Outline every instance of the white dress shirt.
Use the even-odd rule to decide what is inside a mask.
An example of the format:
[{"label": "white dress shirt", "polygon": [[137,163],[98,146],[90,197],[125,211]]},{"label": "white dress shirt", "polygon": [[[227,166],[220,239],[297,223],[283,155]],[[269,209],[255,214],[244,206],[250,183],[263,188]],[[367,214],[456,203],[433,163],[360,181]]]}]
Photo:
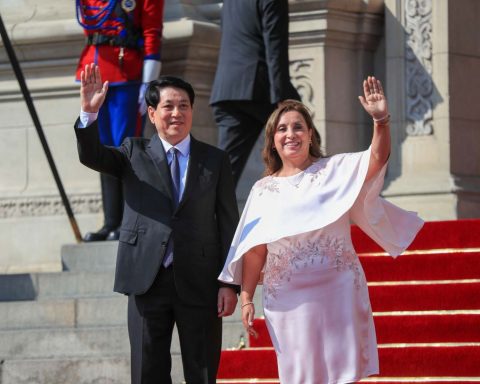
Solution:
[{"label": "white dress shirt", "polygon": [[[180,171],[180,187],[179,200],[181,201],[185,187],[187,175],[188,166],[190,151],[190,147],[191,139],[189,134],[185,138],[174,146],[178,151],[177,157],[178,159]],[[169,143],[160,137],[163,146],[167,157],[168,164],[170,165],[173,157],[170,150],[173,146]]]}]

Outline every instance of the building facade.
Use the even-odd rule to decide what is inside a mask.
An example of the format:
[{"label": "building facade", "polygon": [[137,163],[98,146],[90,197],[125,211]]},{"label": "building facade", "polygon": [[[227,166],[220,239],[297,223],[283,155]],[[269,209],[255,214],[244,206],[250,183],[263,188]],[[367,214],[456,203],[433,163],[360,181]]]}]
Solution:
[{"label": "building facade", "polygon": [[[476,24],[480,17],[480,1],[469,0],[290,0],[290,74],[304,101],[314,113],[314,120],[327,154],[367,149],[370,140],[372,124],[356,98],[362,91],[361,82],[368,74],[375,74],[385,85],[392,118],[392,150],[384,192],[387,199],[407,209],[417,211],[425,220],[441,220],[480,216],[480,108],[474,107],[480,92],[480,31]],[[80,228],[84,231],[101,225],[101,201],[98,175],[79,164],[72,125],[79,113],[79,87],[74,80],[75,66],[84,42],[82,31],[76,21],[73,3],[48,0],[0,0],[0,12],[22,68],[54,159]],[[60,247],[75,240],[59,194],[3,45],[0,50],[0,150],[3,156],[0,168],[0,273],[61,270]],[[221,0],[166,0],[162,57],[162,73],[182,76],[193,84],[197,92],[193,133],[199,139],[216,144],[217,134],[208,101],[215,70],[220,38],[219,24]],[[260,140],[250,159],[237,191],[241,206],[254,180],[261,176]]]}]

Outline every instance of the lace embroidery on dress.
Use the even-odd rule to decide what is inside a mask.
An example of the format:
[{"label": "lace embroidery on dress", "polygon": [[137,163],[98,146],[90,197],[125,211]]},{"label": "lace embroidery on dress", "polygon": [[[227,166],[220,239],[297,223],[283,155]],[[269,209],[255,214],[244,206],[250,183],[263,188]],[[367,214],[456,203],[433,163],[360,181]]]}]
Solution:
[{"label": "lace embroidery on dress", "polygon": [[[301,178],[294,186],[298,188],[298,185],[304,180],[308,180],[306,181],[312,183],[316,180],[321,176],[324,176],[325,172],[325,166],[324,162],[320,160],[315,161],[311,166],[301,173]],[[277,193],[280,193],[280,183],[279,181],[281,178],[270,176],[266,176],[258,181],[254,184],[253,188],[258,191],[258,196],[261,196],[266,191]],[[288,177],[283,179],[288,180]]]},{"label": "lace embroidery on dress", "polygon": [[279,184],[278,181],[271,176],[268,176],[261,179],[255,183],[253,188],[259,191],[258,195],[261,196],[265,190],[266,191],[267,191],[279,193],[280,192],[279,188]]},{"label": "lace embroidery on dress", "polygon": [[321,176],[325,176],[325,170],[326,166],[325,162],[320,159],[319,159],[310,166],[306,172],[308,174],[310,181],[310,183],[312,183]]},{"label": "lace embroidery on dress", "polygon": [[345,239],[328,236],[322,236],[313,241],[309,240],[302,242],[295,240],[275,253],[269,252],[267,258],[264,279],[264,289],[266,298],[271,297],[276,298],[278,287],[285,281],[290,281],[293,271],[305,268],[317,261],[322,264],[329,263],[334,266],[338,272],[349,270],[354,274],[354,285],[358,290],[361,285],[361,269],[359,260],[353,249],[345,246]]}]

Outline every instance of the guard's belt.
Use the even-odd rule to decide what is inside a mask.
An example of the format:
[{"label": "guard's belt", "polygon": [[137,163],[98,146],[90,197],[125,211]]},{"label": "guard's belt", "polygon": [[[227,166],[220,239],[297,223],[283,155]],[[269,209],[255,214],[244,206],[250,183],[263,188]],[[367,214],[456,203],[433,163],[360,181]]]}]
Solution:
[{"label": "guard's belt", "polygon": [[93,34],[86,36],[86,45],[106,45],[123,47],[134,48],[140,48],[140,39],[131,37],[126,37],[104,35],[99,33],[93,33]]}]

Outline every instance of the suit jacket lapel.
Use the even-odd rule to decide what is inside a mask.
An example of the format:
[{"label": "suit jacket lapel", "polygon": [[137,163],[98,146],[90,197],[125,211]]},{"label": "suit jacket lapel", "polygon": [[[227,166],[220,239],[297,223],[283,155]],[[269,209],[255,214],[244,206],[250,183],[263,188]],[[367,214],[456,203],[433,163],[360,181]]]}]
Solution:
[{"label": "suit jacket lapel", "polygon": [[168,164],[165,151],[160,139],[157,134],[154,134],[151,139],[149,144],[146,149],[146,151],[153,161],[159,173],[160,178],[161,182],[159,186],[169,197],[172,202],[173,207],[173,195],[172,191],[173,187]]},{"label": "suit jacket lapel", "polygon": [[188,165],[187,176],[185,188],[180,202],[178,208],[179,209],[183,206],[185,202],[191,195],[193,191],[198,177],[203,166],[205,153],[202,150],[202,149],[197,140],[195,140],[191,135],[190,151],[190,155]]}]

